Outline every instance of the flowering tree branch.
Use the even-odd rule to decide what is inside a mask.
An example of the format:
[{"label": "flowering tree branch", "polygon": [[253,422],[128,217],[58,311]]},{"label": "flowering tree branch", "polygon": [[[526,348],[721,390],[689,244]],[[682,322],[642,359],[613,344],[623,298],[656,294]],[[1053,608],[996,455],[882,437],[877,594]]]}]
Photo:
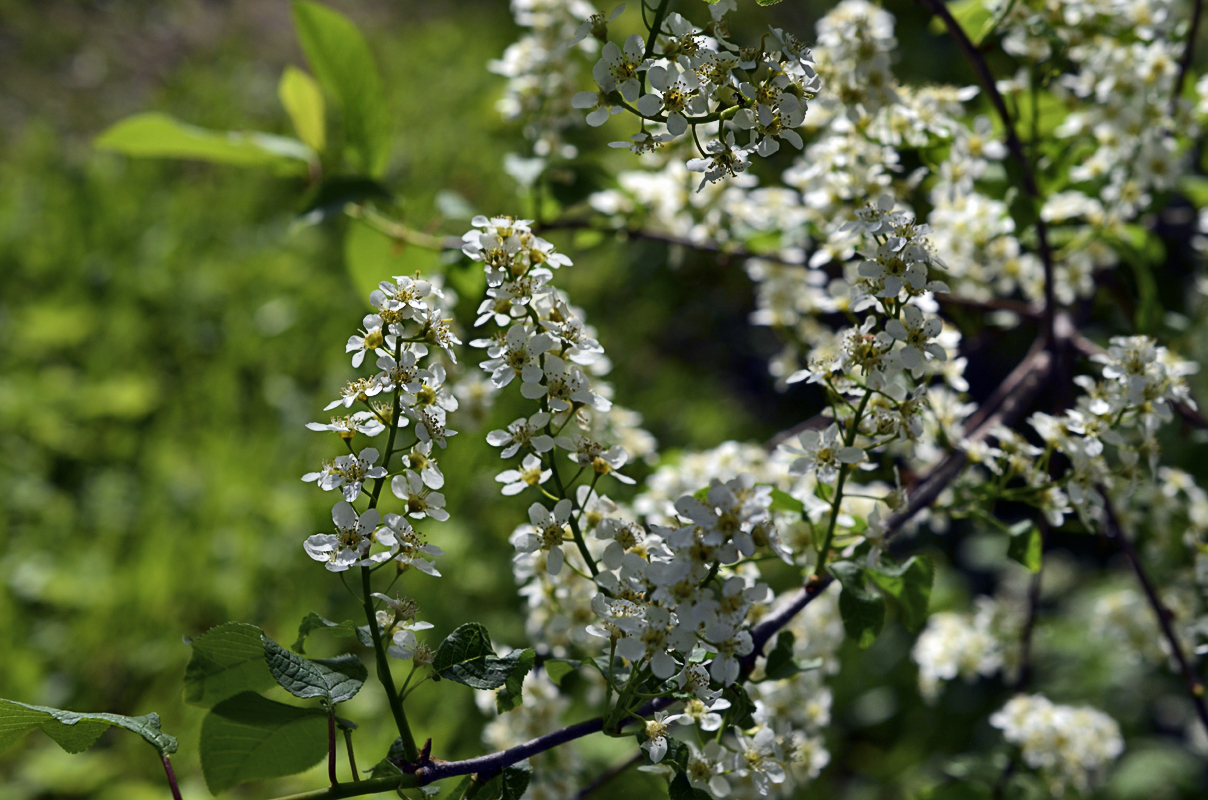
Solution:
[{"label": "flowering tree branch", "polygon": [[941,19],[947,29],[974,69],[980,82],[1003,126],[1006,146],[1021,168],[1023,188],[1037,206],[1035,226],[1037,237],[1037,245],[1044,269],[1044,297],[1043,333],[1047,341],[1053,342],[1053,322],[1057,306],[1054,277],[1053,256],[1048,239],[1047,226],[1040,212],[1041,195],[1032,166],[1018,137],[1012,120],[993,74],[983,55],[973,43],[942,0],[918,0]]},{"label": "flowering tree branch", "polygon": [[1146,597],[1158,620],[1164,637],[1180,669],[1183,680],[1194,704],[1199,718],[1208,732],[1208,706],[1205,702],[1205,689],[1186,657],[1181,644],[1171,624],[1172,613],[1161,600],[1134,546],[1120,525],[1111,501],[1104,489],[1100,489],[1104,504],[1102,523],[1106,534],[1117,542],[1138,578]]}]

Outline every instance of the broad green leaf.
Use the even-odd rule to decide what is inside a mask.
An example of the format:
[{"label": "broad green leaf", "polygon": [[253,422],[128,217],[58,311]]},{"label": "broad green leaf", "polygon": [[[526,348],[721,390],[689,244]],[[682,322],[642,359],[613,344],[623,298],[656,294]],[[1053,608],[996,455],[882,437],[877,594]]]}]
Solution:
[{"label": "broad green leaf", "polygon": [[380,177],[386,165],[392,136],[390,119],[381,78],[368,45],[359,31],[345,16],[319,3],[297,0],[293,5],[293,16],[301,44],[318,82],[339,107],[343,118],[345,139],[361,171],[372,177]]},{"label": "broad green leaf", "polygon": [[367,302],[370,293],[377,288],[380,282],[399,275],[413,275],[416,271],[428,276],[439,268],[439,253],[395,240],[378,231],[362,221],[354,220],[349,225],[344,244],[345,262],[352,282],[359,296]]},{"label": "broad green leaf", "polygon": [[[958,0],[947,5],[948,10],[972,42],[978,45],[994,28],[994,16],[986,0]],[[930,28],[934,33],[944,33],[946,29],[942,20],[938,16],[931,19]]]},{"label": "broad green leaf", "polygon": [[754,727],[755,723],[753,716],[756,706],[745,689],[740,685],[736,683],[724,689],[723,695],[731,704],[730,708],[725,711],[723,716],[724,722],[723,728],[734,726],[744,730]]},{"label": "broad green leaf", "polygon": [[536,656],[535,651],[529,647],[519,652],[521,655],[508,675],[504,686],[496,691],[496,704],[498,713],[504,713],[513,709],[521,702],[523,680],[534,665]]},{"label": "broad green leaf", "polygon": [[535,654],[531,649],[515,650],[503,657],[494,654],[487,629],[479,623],[466,623],[459,627],[440,644],[434,657],[433,670],[440,676],[477,689],[495,689],[506,685],[518,698],[520,682],[534,664]]},{"label": "broad green leaf", "polygon": [[305,709],[274,702],[252,692],[244,692],[215,705],[203,721],[200,739],[200,757],[207,786],[214,795],[246,780],[273,778],[294,774],[307,769],[327,755],[327,715],[319,709]]},{"label": "broad green leaf", "polygon": [[[344,633],[356,635],[357,631],[357,625],[354,621],[334,622],[326,619],[311,611],[301,622],[298,631],[298,637],[291,648],[298,653],[304,653],[304,644],[309,635],[316,630],[327,629],[335,629]],[[369,646],[373,646],[371,641]]]},{"label": "broad green leaf", "polygon": [[784,491],[773,487],[771,495],[773,500],[769,510],[776,511],[783,511],[792,512],[800,514],[804,512],[804,504]]},{"label": "broad green leaf", "polygon": [[1010,536],[1008,547],[1008,556],[1034,573],[1040,572],[1043,555],[1043,542],[1040,530],[1034,523],[1025,520],[1012,526],[1009,530]]},{"label": "broad green leaf", "polygon": [[276,683],[265,662],[261,630],[256,626],[244,623],[230,622],[212,629],[192,642],[193,654],[186,668],[183,695],[186,703],[207,708],[241,692],[258,692],[269,688]]},{"label": "broad green leaf", "polygon": [[317,152],[323,152],[326,143],[325,124],[325,106],[321,90],[316,82],[305,72],[292,66],[286,67],[278,86],[279,99],[289,115],[299,138]]},{"label": "broad green leaf", "polygon": [[331,704],[343,702],[356,695],[368,677],[368,672],[359,659],[351,655],[344,655],[331,659],[312,660],[286,650],[266,636],[262,636],[264,657],[270,671],[279,685],[295,696],[301,698],[320,698]]},{"label": "broad green leaf", "polygon": [[838,562],[828,566],[828,570],[842,583],[842,590],[839,601],[840,614],[847,634],[862,648],[866,648],[874,642],[884,624],[885,610],[884,600],[882,596],[866,591],[864,570],[852,562]]},{"label": "broad green leaf", "polygon": [[560,687],[562,686],[562,682],[566,676],[577,671],[580,662],[561,659],[548,659],[542,664],[547,676],[551,681]]},{"label": "broad green leaf", "polygon": [[311,149],[297,140],[255,132],[220,132],[189,125],[162,113],[151,112],[132,116],[115,124],[97,137],[94,143],[97,148],[122,153],[129,156],[189,159],[244,166],[270,167],[283,174],[306,174],[315,155]]},{"label": "broad green leaf", "polygon": [[159,715],[153,713],[137,717],[105,713],[84,713],[31,705],[9,700],[0,699],[0,752],[33,730],[40,729],[69,753],[78,753],[93,745],[110,726],[117,726],[140,735],[163,756],[177,751],[177,740],[161,731]]},{"label": "broad green leaf", "polygon": [[925,623],[927,619],[931,589],[934,577],[934,566],[928,557],[914,556],[902,564],[894,567],[881,567],[867,571],[868,575],[874,583],[894,600],[899,610],[903,625],[911,632],[919,630]]}]

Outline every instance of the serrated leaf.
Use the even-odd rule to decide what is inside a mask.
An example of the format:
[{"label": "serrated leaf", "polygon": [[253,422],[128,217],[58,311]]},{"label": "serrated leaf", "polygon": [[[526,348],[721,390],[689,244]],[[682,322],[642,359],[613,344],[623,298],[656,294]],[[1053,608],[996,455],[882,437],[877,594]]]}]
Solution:
[{"label": "serrated leaf", "polygon": [[40,729],[69,753],[78,753],[93,745],[109,727],[116,726],[140,735],[163,756],[177,751],[177,739],[162,732],[158,715],[154,713],[135,717],[106,713],[84,713],[26,704],[16,701],[0,699],[0,752],[33,730]]},{"label": "serrated leaf", "polygon": [[262,636],[264,658],[271,674],[282,688],[299,698],[320,698],[330,704],[340,703],[356,695],[368,677],[368,672],[359,659],[351,655],[342,655],[332,659],[309,659],[286,650],[266,636]]},{"label": "serrated leaf", "polygon": [[769,6],[776,5],[784,0],[757,0],[757,4],[760,6]]},{"label": "serrated leaf", "polygon": [[864,570],[852,562],[838,562],[828,566],[828,570],[843,584],[839,600],[839,609],[847,635],[855,641],[859,647],[866,648],[874,642],[884,624],[885,610],[884,599],[879,595],[865,590]]},{"label": "serrated leaf", "polygon": [[99,135],[93,142],[97,148],[136,157],[152,157],[197,160],[241,166],[269,167],[282,174],[305,174],[315,153],[302,142],[288,138],[255,132],[225,132],[209,130],[184,123],[168,115],[156,112],[149,112],[129,117],[115,124]]},{"label": "serrated leaf", "polygon": [[535,663],[536,654],[534,650],[529,647],[521,651],[520,657],[508,675],[505,684],[496,693],[496,705],[498,713],[504,713],[513,709],[521,702],[523,681]]},{"label": "serrated leaf", "polygon": [[[298,653],[304,653],[304,644],[309,635],[316,630],[329,629],[335,629],[350,634],[357,634],[357,625],[354,621],[334,622],[326,619],[313,612],[307,615],[300,623],[298,631],[298,637],[291,648]],[[371,639],[367,646],[372,646]]]},{"label": "serrated leaf", "polygon": [[319,84],[336,103],[342,114],[345,138],[358,168],[366,175],[380,178],[388,159],[391,140],[391,122],[382,81],[373,57],[365,40],[353,23],[340,13],[318,3],[297,0],[293,5],[293,15],[300,42]]},{"label": "serrated leaf", "polygon": [[479,689],[496,689],[504,685],[518,673],[520,681],[534,663],[535,655],[531,649],[516,650],[503,657],[495,655],[487,629],[479,623],[467,623],[460,626],[443,641],[438,648],[433,661],[433,670],[440,676]]},{"label": "serrated leaf", "polygon": [[326,144],[325,119],[325,106],[321,89],[311,76],[291,65],[286,67],[278,84],[278,96],[283,106],[289,115],[299,139],[317,152],[322,152]]},{"label": "serrated leaf", "polygon": [[895,567],[879,567],[868,571],[868,576],[876,585],[893,598],[899,610],[903,625],[911,632],[919,631],[927,619],[931,589],[934,578],[934,566],[929,558],[922,556],[913,556],[902,564]]},{"label": "serrated leaf", "polygon": [[548,678],[556,685],[562,687],[562,682],[566,676],[576,672],[581,662],[563,659],[547,659],[543,664],[543,668]]},{"label": "serrated leaf", "polygon": [[391,777],[404,774],[398,766],[387,759],[383,759],[374,766],[370,774],[370,779],[387,777]]},{"label": "serrated leaf", "polygon": [[276,683],[265,662],[261,630],[256,626],[244,623],[230,622],[213,628],[192,642],[193,653],[185,671],[183,695],[185,702],[196,706],[209,707],[241,692],[258,692],[269,688]]},{"label": "serrated leaf", "polygon": [[531,778],[531,770],[526,762],[504,768],[501,774],[501,791],[500,800],[519,800],[523,796],[529,785]]},{"label": "serrated leaf", "polygon": [[370,293],[377,288],[379,283],[396,275],[412,275],[417,272],[428,276],[440,268],[440,254],[436,251],[397,241],[378,231],[362,221],[355,220],[350,223],[345,236],[344,247],[345,262],[350,278],[358,294],[367,301]]},{"label": "serrated leaf", "polygon": [[1025,567],[1031,572],[1036,573],[1040,571],[1043,558],[1043,541],[1040,529],[1033,523],[1029,521],[1023,521],[1009,528],[1010,537],[1008,543],[1008,556]]},{"label": "serrated leaf", "polygon": [[203,721],[200,739],[200,753],[203,773],[208,788],[214,795],[247,780],[282,777],[304,771],[327,755],[327,715],[319,709],[305,709],[278,703],[251,692],[244,692],[215,705]]}]

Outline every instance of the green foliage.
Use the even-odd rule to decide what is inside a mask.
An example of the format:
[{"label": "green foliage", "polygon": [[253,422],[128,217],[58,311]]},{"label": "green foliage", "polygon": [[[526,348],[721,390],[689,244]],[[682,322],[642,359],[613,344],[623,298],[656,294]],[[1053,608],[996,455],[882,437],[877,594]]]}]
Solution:
[{"label": "green foliage", "polygon": [[547,676],[552,682],[561,687],[566,676],[576,672],[580,662],[563,659],[549,659],[543,662],[543,668]]},{"label": "green foliage", "polygon": [[1043,541],[1040,529],[1030,521],[1023,521],[1010,527],[1009,531],[1008,556],[1034,573],[1038,573],[1041,569],[1043,557]]},{"label": "green foliage", "polygon": [[931,560],[925,556],[913,556],[902,564],[895,566],[883,566],[868,570],[868,578],[894,601],[903,624],[909,632],[917,632],[926,623],[935,569]]},{"label": "green foliage", "polygon": [[429,276],[440,266],[440,252],[394,240],[362,221],[353,221],[349,225],[345,235],[344,248],[345,263],[350,277],[360,296],[367,298],[380,282],[396,275],[413,275],[417,272]]},{"label": "green foliage", "polygon": [[367,670],[358,658],[352,655],[343,655],[330,659],[308,659],[284,649],[267,637],[262,636],[265,659],[269,669],[279,685],[291,694],[300,698],[319,698],[330,706],[348,700],[357,694],[368,676]]},{"label": "green foliage", "polygon": [[467,623],[460,626],[441,643],[435,654],[432,668],[438,676],[478,689],[502,689],[496,700],[500,712],[512,709],[520,699],[523,679],[535,663],[535,652],[530,648],[515,650],[503,657],[497,656],[492,647],[487,629],[481,623]]},{"label": "green foliage", "polygon": [[81,713],[25,704],[15,701],[0,699],[0,752],[33,730],[40,729],[69,753],[78,753],[92,746],[109,727],[116,726],[138,734],[163,756],[176,752],[178,744],[176,739],[160,731],[160,717],[154,713],[136,717],[131,717],[107,713]]},{"label": "green foliage", "polygon": [[489,780],[478,792],[475,796],[476,800],[520,800],[527,788],[531,778],[531,770],[524,764],[506,767],[500,773]]},{"label": "green foliage", "polygon": [[868,591],[865,587],[865,571],[854,563],[844,561],[828,565],[828,570],[842,583],[842,590],[839,601],[839,608],[847,636],[855,641],[860,648],[867,648],[875,641],[883,626],[885,615],[885,606],[883,598],[878,594]]},{"label": "green foliage", "polygon": [[121,153],[129,156],[189,159],[241,166],[268,167],[281,174],[304,174],[315,153],[301,142],[289,138],[254,132],[224,132],[212,131],[186,124],[161,113],[149,112],[130,117],[114,125],[97,137],[93,144],[99,149]]},{"label": "green foliage", "polygon": [[710,800],[711,794],[692,787],[685,771],[681,769],[676,772],[668,787],[669,800]]},{"label": "green foliage", "polygon": [[292,649],[299,653],[304,654],[304,644],[311,633],[317,630],[331,629],[348,634],[359,635],[357,625],[354,621],[334,622],[326,619],[312,612],[305,616],[299,626],[297,640],[292,644]]},{"label": "green foliage", "polygon": [[367,43],[358,29],[343,15],[318,3],[299,0],[293,4],[293,13],[299,39],[318,81],[342,112],[345,138],[355,164],[363,173],[376,178],[382,175],[390,154],[392,127],[381,78]]},{"label": "green foliage", "polygon": [[303,771],[322,759],[327,753],[327,715],[319,709],[304,709],[279,703],[245,691],[212,707],[202,724],[200,742],[202,769],[208,787],[214,795],[247,780],[281,777]]},{"label": "green foliage", "polygon": [[765,673],[768,679],[779,680],[791,677],[802,672],[809,671],[820,668],[822,664],[821,659],[798,659],[793,656],[793,650],[796,638],[792,631],[784,630],[778,634],[775,647],[767,656],[765,668]]},{"label": "green foliage", "polygon": [[244,623],[230,622],[209,630],[192,642],[193,653],[185,671],[183,695],[186,702],[192,705],[210,707],[228,698],[243,692],[260,692],[274,685],[274,678],[266,664],[262,633],[258,627]]},{"label": "green foliage", "polygon": [[300,139],[318,153],[322,153],[326,144],[326,129],[325,106],[321,90],[318,85],[307,73],[292,66],[287,66],[278,85],[278,97],[287,112]]}]

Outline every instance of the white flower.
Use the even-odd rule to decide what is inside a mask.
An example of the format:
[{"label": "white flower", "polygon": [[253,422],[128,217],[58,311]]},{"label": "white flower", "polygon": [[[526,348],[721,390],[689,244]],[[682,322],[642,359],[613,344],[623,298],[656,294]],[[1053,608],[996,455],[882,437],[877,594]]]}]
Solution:
[{"label": "white flower", "polygon": [[417,519],[428,517],[443,521],[448,519],[449,515],[444,509],[445,499],[442,493],[429,490],[424,485],[420,476],[412,471],[392,478],[391,488],[396,497],[405,501],[407,506],[407,515]]},{"label": "white flower", "polygon": [[800,448],[789,444],[781,445],[781,451],[788,454],[801,456],[790,465],[790,474],[803,475],[816,471],[818,480],[824,483],[830,483],[835,479],[840,465],[848,465],[860,463],[865,457],[864,451],[856,447],[843,446],[839,438],[838,425],[833,423],[823,431],[807,430],[801,433],[798,438]]},{"label": "white flower", "polygon": [[380,455],[375,448],[364,448],[358,456],[350,454],[337,457],[331,462],[324,463],[322,471],[308,473],[301,478],[307,482],[316,482],[319,487],[325,491],[343,487],[342,492],[345,500],[350,503],[358,499],[364,481],[368,479],[380,479],[387,475],[386,468],[374,465]]},{"label": "white flower", "polygon": [[645,117],[652,117],[665,112],[667,128],[670,134],[678,136],[686,132],[688,125],[684,112],[691,110],[697,113],[707,112],[707,104],[703,107],[697,108],[701,99],[696,93],[700,83],[693,72],[687,72],[679,75],[661,66],[652,66],[647,73],[650,84],[658,93],[651,92],[638,99],[637,108]]},{"label": "white flower", "polygon": [[549,575],[558,575],[565,560],[561,545],[566,539],[566,525],[569,520],[573,503],[568,499],[561,499],[555,506],[552,513],[540,503],[533,503],[529,510],[529,519],[535,531],[523,533],[515,539],[514,543],[517,550],[526,553],[540,550],[549,552],[546,564]]},{"label": "white flower", "polygon": [[368,565],[363,559],[373,543],[371,536],[380,519],[380,513],[375,509],[369,509],[358,516],[356,511],[347,501],[340,501],[333,506],[332,516],[336,529],[336,534],[316,534],[309,537],[304,544],[304,550],[313,560],[325,562],[326,569],[333,572],[342,572],[353,566]]},{"label": "white flower", "polygon": [[619,91],[628,102],[635,102],[638,98],[640,87],[637,75],[642,66],[645,48],[645,44],[640,35],[632,34],[626,39],[623,50],[611,41],[603,47],[600,59],[593,68],[593,77],[604,92]]},{"label": "white flower", "polygon": [[351,440],[357,432],[372,437],[377,435],[385,430],[385,425],[372,411],[361,411],[345,417],[332,417],[329,424],[314,422],[307,423],[306,428],[315,431],[329,431],[337,433],[341,439]]},{"label": "white flower", "polygon": [[500,457],[510,458],[522,448],[531,448],[537,453],[547,452],[554,447],[554,439],[542,432],[549,421],[550,415],[545,412],[538,412],[527,419],[521,417],[509,424],[506,430],[494,430],[487,435],[486,440],[491,445],[504,447]]},{"label": "white flower", "polygon": [[665,712],[656,712],[653,719],[647,721],[645,728],[646,740],[640,746],[647,751],[652,762],[657,763],[663,758],[668,749],[667,734],[670,724],[680,719],[682,714],[669,715]]},{"label": "white flower", "polygon": [[501,492],[506,496],[518,494],[528,487],[542,484],[552,476],[552,470],[543,469],[544,465],[542,461],[532,454],[527,454],[519,470],[507,470],[496,476],[496,481],[505,484]]},{"label": "white flower", "polygon": [[440,577],[440,572],[436,570],[432,562],[422,557],[422,555],[439,556],[445,554],[441,548],[427,543],[419,533],[415,531],[405,518],[396,514],[387,514],[383,520],[385,527],[376,532],[377,542],[391,548],[391,555],[398,564],[400,572],[412,567],[434,577]]},{"label": "white flower", "polygon": [[947,360],[947,354],[943,347],[932,340],[942,331],[942,323],[937,317],[924,317],[923,312],[913,305],[908,305],[903,308],[903,320],[891,319],[886,323],[886,332],[896,340],[905,344],[898,354],[904,366],[918,377],[928,354],[939,361]]},{"label": "white flower", "polygon": [[374,314],[363,317],[363,329],[360,334],[351,336],[348,340],[346,346],[346,352],[353,353],[352,364],[353,368],[359,368],[363,361],[367,350],[378,350],[386,344],[385,337],[382,331],[383,321],[380,316]]}]

